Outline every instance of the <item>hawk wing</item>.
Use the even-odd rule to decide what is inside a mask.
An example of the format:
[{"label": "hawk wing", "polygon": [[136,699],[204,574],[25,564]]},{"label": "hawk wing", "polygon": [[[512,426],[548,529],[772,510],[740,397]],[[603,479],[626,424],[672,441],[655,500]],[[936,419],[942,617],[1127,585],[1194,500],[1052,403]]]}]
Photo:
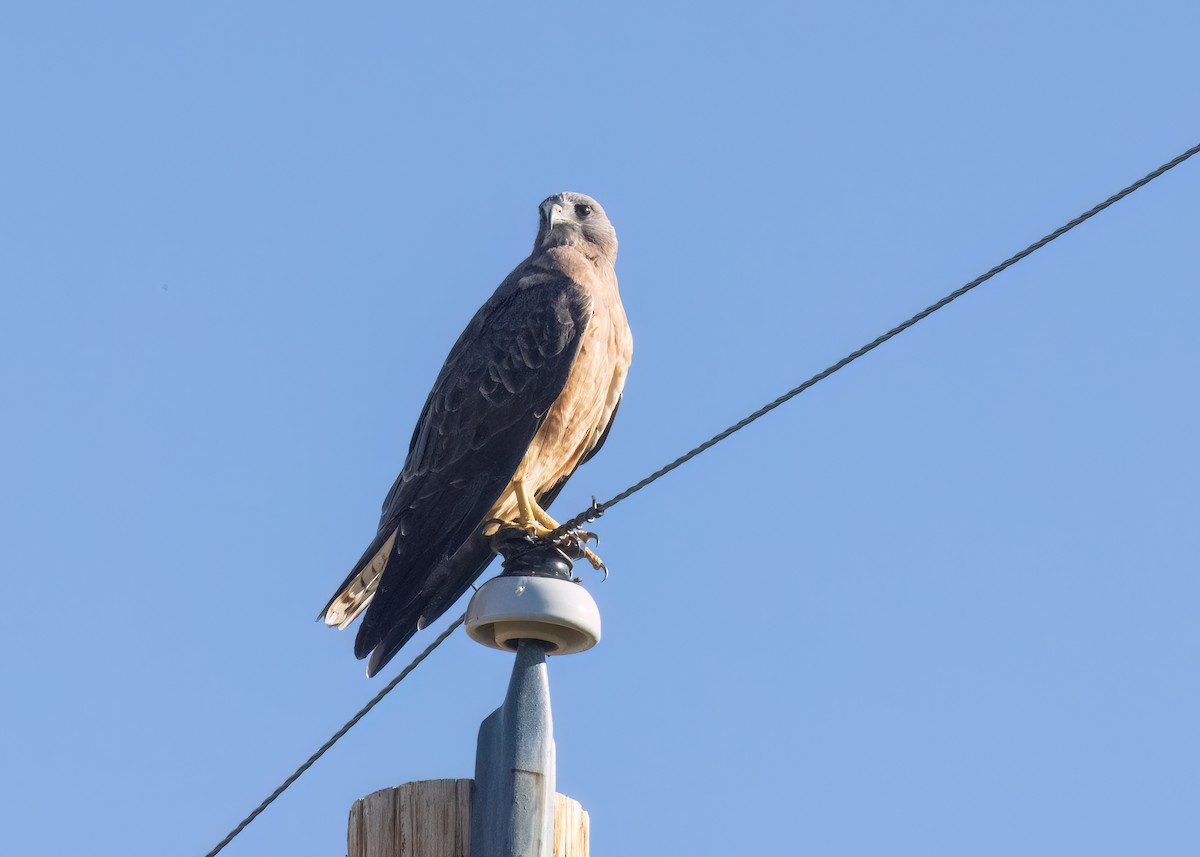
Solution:
[{"label": "hawk wing", "polygon": [[513,273],[474,317],[456,343],[431,390],[413,435],[406,463],[385,500],[377,537],[329,604],[333,604],[374,560],[384,560],[377,586],[355,642],[355,656],[362,658],[383,644],[370,663],[369,674],[377,672],[417,629],[436,619],[470,584],[492,558],[478,534],[486,515],[508,485],[551,405],[562,392],[592,310],[590,297],[578,283],[551,267],[524,265]]}]

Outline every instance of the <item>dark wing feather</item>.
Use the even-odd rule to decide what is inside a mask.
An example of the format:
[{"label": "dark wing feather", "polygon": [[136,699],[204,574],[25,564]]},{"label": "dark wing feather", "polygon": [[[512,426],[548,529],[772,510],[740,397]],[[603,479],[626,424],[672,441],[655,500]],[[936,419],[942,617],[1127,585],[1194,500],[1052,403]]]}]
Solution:
[{"label": "dark wing feather", "polygon": [[489,540],[477,530],[469,536],[467,542],[450,557],[436,566],[429,574],[424,585],[424,591],[430,594],[429,601],[411,608],[397,619],[385,633],[371,655],[367,670],[368,676],[373,676],[391,660],[417,631],[435,621],[464,594],[474,581],[479,578],[495,557]]},{"label": "dark wing feather", "polygon": [[448,562],[482,526],[484,517],[510,481],[547,411],[562,391],[591,312],[591,300],[583,288],[557,270],[524,265],[512,274],[463,332],[442,369],[422,413],[405,465],[383,505],[379,533],[399,530],[394,549],[358,633],[354,651],[360,659],[396,633],[411,634],[430,608],[445,610],[474,578],[460,579],[470,570],[480,573],[478,545],[466,563]]},{"label": "dark wing feather", "polygon": [[[368,668],[368,674],[373,676],[404,646],[416,631],[435,621],[462,596],[474,581],[479,578],[495,556],[486,537],[477,529],[462,547],[432,571],[425,589],[437,591],[434,597],[422,607],[418,621],[397,623],[384,637],[373,653]],[[609,421],[596,443],[586,454],[574,470],[551,487],[536,496],[542,508],[549,508],[575,471],[597,454],[609,435],[620,404],[619,399]],[[364,561],[369,561],[386,538],[382,534],[388,531],[381,525],[381,538],[376,540]]]}]

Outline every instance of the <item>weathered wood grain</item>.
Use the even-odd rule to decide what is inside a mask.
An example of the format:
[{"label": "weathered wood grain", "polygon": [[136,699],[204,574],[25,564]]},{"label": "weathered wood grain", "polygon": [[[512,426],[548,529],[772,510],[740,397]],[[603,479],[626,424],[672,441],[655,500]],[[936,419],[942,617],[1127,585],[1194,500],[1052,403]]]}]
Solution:
[{"label": "weathered wood grain", "polygon": [[554,825],[554,857],[585,857],[589,854],[590,820],[587,813],[578,802],[561,794],[557,794]]},{"label": "weathered wood grain", "polygon": [[[470,811],[472,779],[420,781],[378,791],[355,802],[351,809],[348,826],[348,857],[470,857]],[[560,794],[555,802],[554,857],[589,857],[589,818],[579,803]]]}]

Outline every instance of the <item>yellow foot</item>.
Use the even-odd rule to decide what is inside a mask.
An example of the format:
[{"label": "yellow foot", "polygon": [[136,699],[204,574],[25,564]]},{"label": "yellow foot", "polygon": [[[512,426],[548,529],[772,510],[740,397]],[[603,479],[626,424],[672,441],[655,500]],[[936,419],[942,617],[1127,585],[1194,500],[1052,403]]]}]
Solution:
[{"label": "yellow foot", "polygon": [[[513,480],[513,486],[518,509],[518,520],[513,525],[537,537],[546,538],[561,525],[538,505],[535,498],[528,492],[522,480]],[[567,548],[573,559],[584,558],[596,569],[604,571],[607,578],[608,568],[596,553],[585,547],[585,543],[591,540],[598,541],[598,537],[592,532],[581,530],[575,530],[558,537],[558,546]]]},{"label": "yellow foot", "polygon": [[606,565],[598,555],[580,544],[579,548],[582,555],[593,567],[594,569],[603,571],[605,579],[608,577],[608,570]]},{"label": "yellow foot", "polygon": [[514,524],[531,535],[544,538],[559,527],[559,523],[552,518],[548,513],[539,506],[534,497],[527,489],[523,480],[514,479],[512,483],[517,504],[517,511],[518,519]]}]

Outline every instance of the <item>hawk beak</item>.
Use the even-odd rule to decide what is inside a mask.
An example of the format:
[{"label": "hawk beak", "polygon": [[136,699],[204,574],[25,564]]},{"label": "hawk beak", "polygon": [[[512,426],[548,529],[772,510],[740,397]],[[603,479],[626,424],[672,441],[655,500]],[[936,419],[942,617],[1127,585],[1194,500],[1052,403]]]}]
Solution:
[{"label": "hawk beak", "polygon": [[556,222],[563,220],[563,209],[561,205],[555,204],[550,210],[548,216],[548,228],[552,231]]}]

